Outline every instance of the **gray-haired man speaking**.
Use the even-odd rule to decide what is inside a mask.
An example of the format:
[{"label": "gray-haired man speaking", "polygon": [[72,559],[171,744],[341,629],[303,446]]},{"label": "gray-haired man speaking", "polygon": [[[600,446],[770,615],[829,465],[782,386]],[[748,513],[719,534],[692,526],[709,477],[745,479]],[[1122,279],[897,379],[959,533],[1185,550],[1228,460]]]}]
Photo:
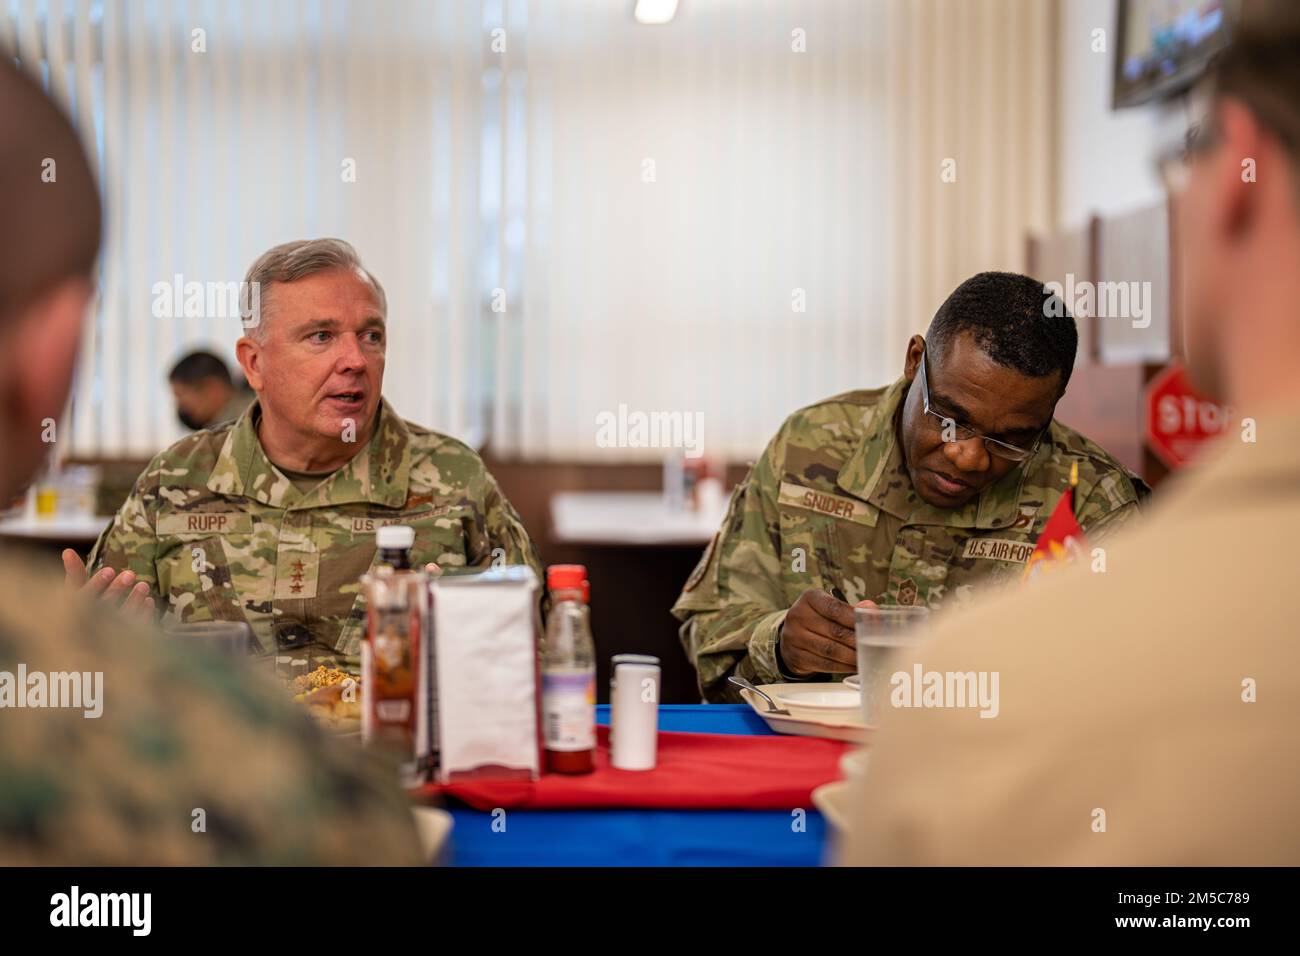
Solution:
[{"label": "gray-haired man speaking", "polygon": [[[155,457],[91,553],[92,587],[146,593],[180,621],[247,620],[264,651],[321,664],[357,654],[365,618],[357,581],[375,559],[375,529],[396,522],[415,528],[413,559],[447,568],[527,563],[541,577],[538,556],[517,514],[473,450],[459,441],[402,420],[381,396],[387,338],[385,294],[348,243],[333,238],[277,245],[258,259],[248,273],[245,288],[259,290],[259,313],[237,345],[237,356],[257,399],[236,422],[188,436]],[[65,551],[65,566],[74,584],[86,575],[76,554]]]}]

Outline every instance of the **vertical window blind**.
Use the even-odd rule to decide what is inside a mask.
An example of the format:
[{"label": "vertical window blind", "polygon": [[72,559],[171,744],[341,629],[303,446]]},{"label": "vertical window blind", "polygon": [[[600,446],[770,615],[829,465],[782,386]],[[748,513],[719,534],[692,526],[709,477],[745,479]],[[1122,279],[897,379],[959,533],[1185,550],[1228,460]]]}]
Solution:
[{"label": "vertical window blind", "polygon": [[[898,375],[904,345],[958,281],[981,268],[1021,268],[1025,231],[1051,227],[1051,5],[1028,0],[696,0],[663,28],[635,24],[628,4],[594,0],[176,0],[0,0],[0,43],[69,107],[95,152],[108,211],[99,305],[89,326],[69,417],[71,455],[146,456],[178,436],[165,372],[184,350],[208,345],[232,361],[238,311],[207,307],[267,247],[290,239],[331,235],[350,240],[388,291],[390,335],[385,392],[402,415],[507,456],[607,461],[659,457],[663,449],[609,446],[597,440],[601,415],[662,412],[701,416],[706,454],[752,458],[791,409],[849,388],[884,384]],[[204,290],[204,308],[184,309],[190,282]],[[955,159],[956,182],[944,179],[947,159]]]}]

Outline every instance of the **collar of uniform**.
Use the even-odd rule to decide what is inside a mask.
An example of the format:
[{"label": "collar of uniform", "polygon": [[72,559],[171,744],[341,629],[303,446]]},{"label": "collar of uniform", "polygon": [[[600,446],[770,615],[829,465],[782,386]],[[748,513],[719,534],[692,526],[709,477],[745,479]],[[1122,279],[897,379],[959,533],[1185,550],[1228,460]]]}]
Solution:
[{"label": "collar of uniform", "polygon": [[259,400],[251,403],[228,434],[207,483],[209,490],[228,496],[248,497],[275,508],[307,508],[365,502],[396,508],[404,504],[407,497],[410,468],[410,437],[404,423],[385,400],[381,399],[378,423],[367,446],[314,489],[301,496],[286,476],[267,458],[256,433],[256,422],[261,413]]},{"label": "collar of uniform", "polygon": [[[1256,502],[1273,498],[1291,503],[1300,485],[1300,407],[1275,405],[1263,407],[1247,418],[1239,418],[1216,440],[1198,454],[1195,468],[1172,475],[1169,480],[1170,490],[1181,489],[1180,494],[1204,496],[1218,507],[1224,507],[1225,503],[1252,500]],[[1164,484],[1159,493],[1166,495]],[[1250,422],[1248,431],[1242,426]]]},{"label": "collar of uniform", "polygon": [[910,383],[905,378],[901,378],[888,387],[864,419],[864,437],[839,471],[837,481],[840,488],[855,496],[899,517],[907,517],[913,509],[917,499],[904,468],[901,472],[902,480],[898,481],[902,460],[893,424],[895,415]]},{"label": "collar of uniform", "polygon": [[[988,529],[1010,526],[1018,516],[1018,506],[1026,468],[1017,468],[980,493],[979,498],[956,510],[936,508],[923,501],[913,488],[896,436],[895,417],[911,383],[903,376],[885,390],[865,425],[865,437],[838,473],[837,482],[842,489],[909,523]],[[1033,461],[1048,452],[1046,440]]]}]

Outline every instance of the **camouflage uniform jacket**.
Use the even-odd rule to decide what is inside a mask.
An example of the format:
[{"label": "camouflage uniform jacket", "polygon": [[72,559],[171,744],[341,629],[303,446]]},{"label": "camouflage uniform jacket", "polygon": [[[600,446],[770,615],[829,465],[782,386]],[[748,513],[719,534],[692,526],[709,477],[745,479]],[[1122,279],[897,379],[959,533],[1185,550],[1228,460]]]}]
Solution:
[{"label": "camouflage uniform jacket", "polygon": [[786,612],[807,588],[820,588],[852,604],[867,598],[883,604],[940,606],[948,597],[967,598],[972,587],[1018,581],[1040,531],[1068,485],[1072,462],[1079,467],[1074,511],[1091,542],[1135,516],[1144,485],[1097,445],[1054,420],[1036,455],[961,508],[949,511],[928,505],[914,492],[896,438],[895,417],[908,384],[903,378],[885,389],[851,391],[807,407],[789,417],[733,495],[725,519],[673,608],[685,650],[695,664],[702,693],[711,700],[739,700],[725,677],[734,673],[758,684],[782,681],[774,653]]},{"label": "camouflage uniform jacket", "polygon": [[160,608],[182,622],[213,620],[248,621],[263,651],[318,663],[337,663],[336,654],[355,659],[365,627],[359,580],[376,559],[375,529],[386,524],[407,524],[415,530],[414,563],[438,562],[446,571],[525,563],[544,581],[538,555],[519,518],[476,453],[459,441],[401,420],[384,401],[371,441],[351,461],[303,494],[267,459],[255,431],[261,404],[253,403],[238,420],[183,438],[153,459],[91,553],[92,566],[131,570],[150,585]]},{"label": "camouflage uniform jacket", "polygon": [[396,783],[396,768],[351,741],[329,738],[267,677],[194,645],[162,638],[145,621],[126,622],[97,602],[69,594],[59,577],[34,571],[29,561],[0,557],[0,866],[415,864],[421,862],[409,805]]}]

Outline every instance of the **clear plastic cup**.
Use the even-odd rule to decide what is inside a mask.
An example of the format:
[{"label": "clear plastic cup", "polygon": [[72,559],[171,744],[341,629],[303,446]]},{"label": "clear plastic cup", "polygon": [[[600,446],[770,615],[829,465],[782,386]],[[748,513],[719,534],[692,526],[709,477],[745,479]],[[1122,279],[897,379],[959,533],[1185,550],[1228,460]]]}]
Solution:
[{"label": "clear plastic cup", "polygon": [[249,655],[257,649],[249,624],[245,622],[225,621],[203,621],[201,622],[175,622],[163,625],[164,634],[170,637],[202,644],[224,654],[237,657]]},{"label": "clear plastic cup", "polygon": [[888,703],[890,688],[890,675],[900,651],[917,645],[928,635],[930,610],[920,606],[868,606],[855,608],[855,632],[863,717],[865,724],[876,727]]}]

